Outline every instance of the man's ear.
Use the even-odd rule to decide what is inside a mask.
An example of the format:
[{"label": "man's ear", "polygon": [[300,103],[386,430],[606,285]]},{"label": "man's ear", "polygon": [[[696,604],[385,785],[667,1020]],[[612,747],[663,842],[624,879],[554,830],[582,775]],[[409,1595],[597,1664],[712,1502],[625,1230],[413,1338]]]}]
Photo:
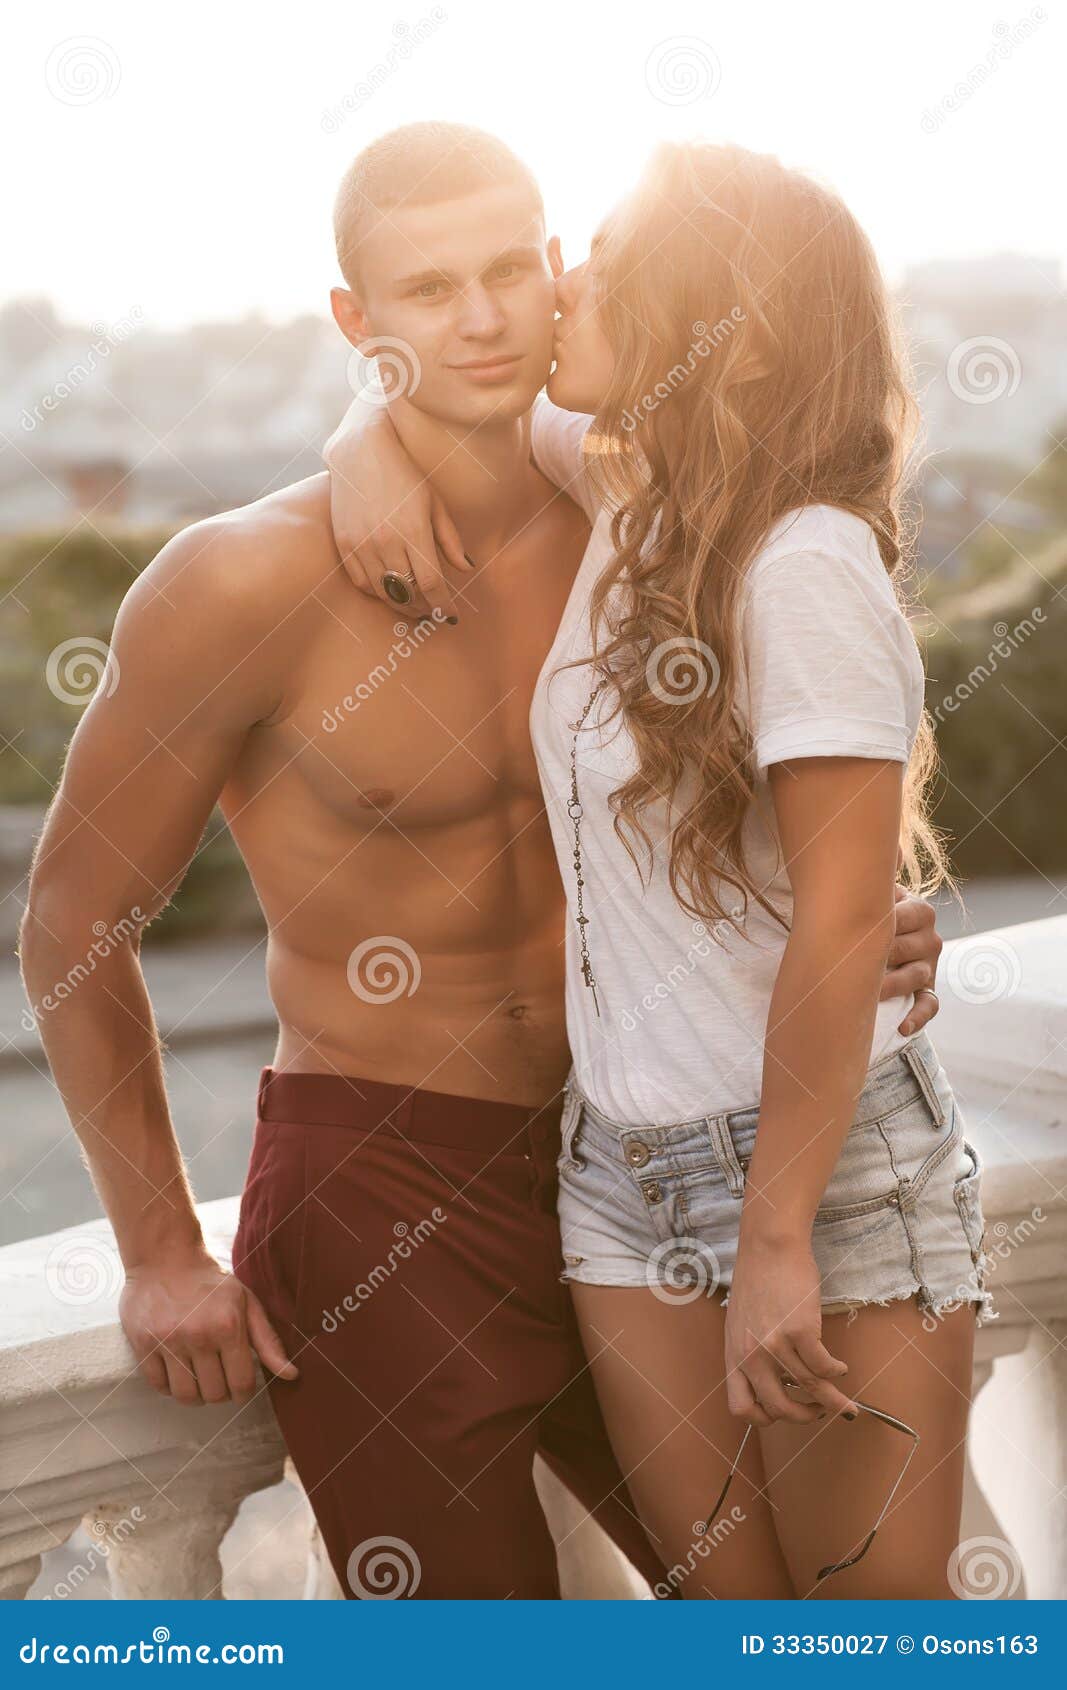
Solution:
[{"label": "man's ear", "polygon": [[554,279],[558,280],[564,272],[564,265],[561,250],[560,237],[553,235],[547,243],[547,250],[551,272]]},{"label": "man's ear", "polygon": [[336,323],[345,337],[352,345],[359,346],[370,333],[363,304],[350,289],[342,287],[333,287],[330,291],[331,310]]}]

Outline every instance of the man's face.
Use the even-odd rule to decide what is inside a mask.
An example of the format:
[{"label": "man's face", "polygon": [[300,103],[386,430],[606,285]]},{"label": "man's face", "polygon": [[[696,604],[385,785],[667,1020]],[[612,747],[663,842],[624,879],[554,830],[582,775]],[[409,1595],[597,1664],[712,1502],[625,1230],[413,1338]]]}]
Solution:
[{"label": "man's face", "polygon": [[554,280],[541,219],[531,211],[528,197],[517,187],[500,185],[451,201],[394,208],[385,213],[360,244],[360,296],[335,291],[335,308],[343,330],[354,343],[386,337],[403,342],[418,363],[418,386],[406,396],[413,407],[445,423],[473,428],[495,420],[512,420],[526,413],[547,377],[551,360],[554,308]]}]

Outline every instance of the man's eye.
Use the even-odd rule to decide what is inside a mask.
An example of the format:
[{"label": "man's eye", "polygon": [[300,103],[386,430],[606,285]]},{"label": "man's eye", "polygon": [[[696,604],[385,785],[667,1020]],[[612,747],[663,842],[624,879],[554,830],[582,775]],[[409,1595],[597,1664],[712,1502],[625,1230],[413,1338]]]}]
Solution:
[{"label": "man's eye", "polygon": [[514,262],[506,262],[500,264],[495,267],[495,273],[499,279],[509,279],[511,275],[515,272],[516,266]]},{"label": "man's eye", "polygon": [[441,284],[437,282],[431,282],[427,281],[420,285],[417,291],[417,297],[426,298],[432,298],[437,296]]}]

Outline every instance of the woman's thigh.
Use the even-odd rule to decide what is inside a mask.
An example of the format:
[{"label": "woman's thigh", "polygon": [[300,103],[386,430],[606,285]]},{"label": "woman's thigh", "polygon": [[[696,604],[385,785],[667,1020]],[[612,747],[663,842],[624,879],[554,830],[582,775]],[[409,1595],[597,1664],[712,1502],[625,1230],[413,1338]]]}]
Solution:
[{"label": "woman's thigh", "polygon": [[824,1317],[823,1339],[831,1354],[849,1364],[840,1388],[904,1421],[920,1435],[918,1446],[868,1552],[858,1564],[819,1581],[819,1570],[858,1551],[877,1519],[913,1445],[910,1438],[863,1413],[852,1423],[835,1416],[805,1427],[779,1422],[759,1434],[777,1531],[798,1596],[830,1599],[945,1598],[954,1595],[947,1575],[958,1544],[975,1323],[973,1308],[966,1306],[933,1322],[911,1299]]},{"label": "woman's thigh", "polygon": [[670,1572],[667,1579],[687,1598],[789,1598],[793,1593],[775,1531],[757,1436],[750,1437],[725,1501],[709,1533],[699,1529],[713,1509],[747,1427],[728,1411],[724,1379],[724,1311],[717,1297],[678,1295],[648,1289],[572,1283],[571,1289],[592,1374],[615,1455],[656,1553]]}]

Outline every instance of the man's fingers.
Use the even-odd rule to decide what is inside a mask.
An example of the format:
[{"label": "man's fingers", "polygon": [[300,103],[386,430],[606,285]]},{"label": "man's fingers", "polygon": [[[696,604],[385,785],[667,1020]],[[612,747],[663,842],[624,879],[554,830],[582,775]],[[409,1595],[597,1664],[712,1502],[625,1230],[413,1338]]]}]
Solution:
[{"label": "man's fingers", "polygon": [[436,543],[448,563],[458,570],[471,572],[477,567],[473,561],[467,557],[458,530],[439,496],[433,493],[431,500],[431,518]]},{"label": "man's fingers", "polygon": [[299,1368],[288,1357],[282,1342],[254,1293],[248,1292],[246,1303],[249,1340],[264,1368],[285,1378],[295,1378],[299,1376]]},{"label": "man's fingers", "polygon": [[190,1358],[201,1398],[205,1404],[219,1404],[229,1400],[229,1393],[226,1379],[218,1350],[193,1349]]},{"label": "man's fingers", "polygon": [[140,1370],[151,1387],[163,1395],[170,1395],[170,1385],[166,1365],[163,1357],[158,1350],[154,1350],[140,1361]]},{"label": "man's fingers", "polygon": [[199,1405],[202,1401],[196,1377],[187,1359],[173,1350],[164,1346],[162,1352],[165,1359],[171,1395],[179,1402],[187,1406]]}]

